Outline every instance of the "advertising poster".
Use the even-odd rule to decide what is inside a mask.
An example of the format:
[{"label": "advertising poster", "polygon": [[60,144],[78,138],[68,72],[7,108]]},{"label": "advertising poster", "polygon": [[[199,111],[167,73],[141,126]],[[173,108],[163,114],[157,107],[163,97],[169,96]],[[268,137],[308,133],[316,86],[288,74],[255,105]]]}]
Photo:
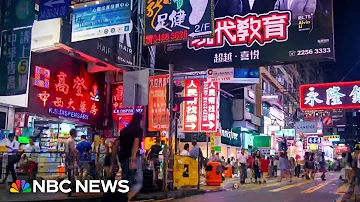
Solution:
[{"label": "advertising poster", "polygon": [[[118,121],[118,131],[120,131],[126,127],[128,126],[128,125],[132,119],[134,112],[134,108],[132,107],[121,107],[117,110],[117,114],[116,114]],[[135,113],[144,114],[144,108],[141,106],[139,106],[135,108]]]},{"label": "advertising poster", "polygon": [[200,127],[201,127],[200,131],[205,132],[217,132],[218,127],[219,123],[219,117],[220,87],[220,83],[218,82],[209,82],[203,81],[202,84],[201,110]]},{"label": "advertising poster", "polygon": [[300,106],[301,110],[317,110],[340,109],[356,109],[360,108],[360,81],[356,81],[352,82],[343,82],[333,83],[311,84],[301,85],[299,89],[299,98]]},{"label": "advertising poster", "polygon": [[183,120],[184,118],[183,132],[196,132],[200,130],[200,113],[201,115],[200,104],[201,100],[200,99],[200,80],[198,79],[192,79],[190,80],[185,80],[184,92],[186,97],[192,97],[195,99],[192,101],[187,101],[183,102]]},{"label": "advertising poster", "polygon": [[255,0],[252,7],[248,1],[240,1],[218,0],[215,7],[215,36],[212,38],[203,38],[191,40],[183,43],[169,44],[165,45],[162,49],[158,48],[159,52],[158,56],[175,64],[200,68],[217,67],[241,66],[243,67],[276,64],[293,63],[298,61],[319,60],[325,60],[334,59],[333,21],[332,0],[295,0],[291,1],[283,0]]},{"label": "advertising poster", "polygon": [[[4,30],[21,27],[29,26],[33,24],[34,23],[35,15],[35,0],[2,0],[2,4],[4,8],[3,10],[4,12],[2,16],[2,30]],[[1,6],[1,1],[0,4]]]},{"label": "advertising poster", "polygon": [[71,42],[82,41],[84,40],[117,35],[129,33],[132,31],[131,12],[131,0],[118,0],[116,1],[108,2],[85,7],[79,8],[73,10],[72,29],[72,37]]},{"label": "advertising poster", "polygon": [[167,75],[161,75],[157,76],[150,76],[149,78],[148,111],[148,131],[152,132],[157,131],[161,131],[166,130],[168,129],[169,119],[169,114],[168,110],[166,106],[166,86],[169,81],[169,76]]},{"label": "advertising poster", "polygon": [[199,176],[198,161],[190,157],[186,157],[175,155],[174,156],[174,172],[173,176],[174,182],[174,187],[193,186],[197,186],[199,181],[198,174]]},{"label": "advertising poster", "polygon": [[145,15],[144,26],[144,44],[149,45],[179,41],[185,41],[190,38],[196,38],[213,36],[214,30],[214,0],[202,0],[198,1],[190,0],[164,0],[160,1],[156,0],[144,0],[145,9],[144,11]]},{"label": "advertising poster", "polygon": [[57,52],[48,52],[37,54],[32,52],[29,93],[29,104],[28,108],[29,112],[41,115],[49,116],[92,124],[95,126],[99,125],[103,126],[104,115],[103,117],[105,99],[104,90],[105,77],[103,73],[91,74],[86,71],[86,63],[75,59],[67,55]]},{"label": "advertising poster", "polygon": [[32,29],[30,28],[22,28],[24,29],[8,30],[2,32],[2,40],[1,50],[0,67],[2,67],[0,71],[0,80],[4,83],[0,87],[0,96],[5,96],[25,94],[27,90],[27,87],[30,62],[31,33]]}]

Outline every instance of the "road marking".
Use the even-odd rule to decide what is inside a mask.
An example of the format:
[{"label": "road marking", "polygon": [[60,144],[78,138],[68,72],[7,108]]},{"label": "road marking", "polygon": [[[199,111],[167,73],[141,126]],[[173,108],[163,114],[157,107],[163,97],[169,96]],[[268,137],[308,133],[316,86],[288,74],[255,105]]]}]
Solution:
[{"label": "road marking", "polygon": [[334,202],[342,202],[343,198],[345,195],[346,194],[341,194],[337,200]]},{"label": "road marking", "polygon": [[350,185],[351,184],[347,183],[345,184],[344,184],[340,187],[337,189],[336,194],[340,194],[347,193],[348,189],[349,191]]},{"label": "road marking", "polygon": [[301,192],[302,193],[311,193],[319,189],[320,189],[333,181],[337,179],[332,179],[330,180],[329,180],[323,183],[320,183],[320,184],[310,188]]},{"label": "road marking", "polygon": [[277,192],[285,190],[296,187],[312,182],[314,181],[311,180],[306,180],[308,181],[304,181],[299,183],[289,185],[275,189],[271,190],[268,191],[270,192]]}]

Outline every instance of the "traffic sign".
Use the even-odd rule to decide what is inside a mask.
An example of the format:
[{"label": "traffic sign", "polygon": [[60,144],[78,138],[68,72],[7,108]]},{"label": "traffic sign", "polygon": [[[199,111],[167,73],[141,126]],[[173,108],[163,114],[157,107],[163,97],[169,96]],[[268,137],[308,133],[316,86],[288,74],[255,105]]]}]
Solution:
[{"label": "traffic sign", "polygon": [[69,11],[70,4],[70,0],[40,0],[39,4],[39,14],[38,19],[39,21],[63,17],[68,15]]}]

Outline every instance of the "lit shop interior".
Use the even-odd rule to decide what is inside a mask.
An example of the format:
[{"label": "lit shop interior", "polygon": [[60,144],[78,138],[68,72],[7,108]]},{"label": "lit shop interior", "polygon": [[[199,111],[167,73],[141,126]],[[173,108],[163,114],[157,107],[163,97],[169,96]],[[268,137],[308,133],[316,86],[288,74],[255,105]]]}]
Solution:
[{"label": "lit shop interior", "polygon": [[86,135],[88,141],[92,142],[91,133],[91,129],[89,125],[81,124],[67,120],[62,119],[45,117],[37,116],[28,116],[27,127],[21,128],[16,128],[16,134],[18,138],[19,143],[23,146],[29,143],[30,137],[35,137],[36,139],[35,145],[39,146],[41,152],[38,156],[39,169],[38,174],[40,176],[51,176],[55,175],[60,176],[65,174],[64,155],[58,152],[64,152],[65,142],[69,135],[70,130],[75,128],[77,131],[77,136],[75,139],[75,144],[79,141],[82,135]]}]

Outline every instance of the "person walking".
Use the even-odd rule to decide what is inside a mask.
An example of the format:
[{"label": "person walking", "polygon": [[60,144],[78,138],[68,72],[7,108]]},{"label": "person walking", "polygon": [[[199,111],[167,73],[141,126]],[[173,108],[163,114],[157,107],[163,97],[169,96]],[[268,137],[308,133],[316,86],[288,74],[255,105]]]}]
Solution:
[{"label": "person walking", "polygon": [[77,144],[76,149],[78,150],[79,156],[79,162],[80,168],[79,177],[80,181],[84,181],[90,171],[90,167],[91,155],[90,153],[92,149],[91,144],[91,143],[86,140],[86,136],[82,134],[80,142]]},{"label": "person walking", "polygon": [[246,171],[247,155],[246,157],[244,148],[242,148],[240,153],[237,158],[238,162],[238,164],[240,167],[240,182],[241,184],[245,184],[245,180],[246,172],[248,171]]},{"label": "person walking", "polygon": [[7,156],[8,154],[8,159],[6,167],[6,173],[4,179],[3,178],[2,183],[3,185],[6,181],[9,174],[11,173],[13,183],[14,181],[15,183],[16,179],[15,165],[20,159],[17,152],[19,151],[19,145],[20,145],[18,141],[16,141],[14,133],[9,133],[8,138],[5,142],[6,150]]},{"label": "person walking", "polygon": [[106,137],[101,137],[100,142],[100,144],[96,147],[98,148],[94,148],[94,151],[96,155],[95,159],[96,165],[97,175],[101,178],[105,177],[106,175],[105,176],[104,166],[107,154],[109,153],[109,148],[107,144],[106,143]]},{"label": "person walking", "polygon": [[262,177],[263,183],[266,183],[267,181],[268,174],[269,170],[269,166],[270,162],[268,158],[267,158],[263,155],[260,162],[261,170]]},{"label": "person walking", "polygon": [[322,152],[319,160],[320,172],[322,173],[321,177],[322,181],[323,181],[327,180],[325,179],[326,167],[325,154],[326,153]]},{"label": "person walking", "polygon": [[277,174],[279,166],[279,159],[278,158],[280,157],[276,156],[274,157],[273,168],[273,177],[278,177],[278,174]]},{"label": "person walking", "polygon": [[280,180],[279,181],[281,182],[283,178],[286,178],[288,174],[289,166],[287,157],[285,152],[281,152],[279,160],[280,177]]},{"label": "person walking", "polygon": [[[113,195],[102,201],[115,201],[115,200],[123,202],[127,197],[126,201],[130,202],[131,199],[139,192],[143,185],[143,181],[142,160],[140,154],[141,143],[143,135],[143,130],[141,126],[142,116],[141,114],[135,113],[133,117],[128,126],[121,131],[119,136],[115,143],[115,145],[112,149],[111,165],[110,170],[114,172],[113,166],[117,165],[116,158],[117,154],[122,170],[122,180],[128,180],[129,182],[130,191],[128,192],[126,197],[122,196]],[[115,180],[115,174],[112,178],[111,180]]]},{"label": "person walking", "polygon": [[257,155],[255,158],[255,160],[253,166],[254,173],[255,183],[256,185],[257,183],[261,184],[261,169],[260,171],[261,164],[260,166],[261,157],[260,159]]},{"label": "person walking", "polygon": [[289,182],[292,182],[292,179],[294,175],[297,165],[295,160],[296,159],[292,157],[290,158],[289,167]]}]

